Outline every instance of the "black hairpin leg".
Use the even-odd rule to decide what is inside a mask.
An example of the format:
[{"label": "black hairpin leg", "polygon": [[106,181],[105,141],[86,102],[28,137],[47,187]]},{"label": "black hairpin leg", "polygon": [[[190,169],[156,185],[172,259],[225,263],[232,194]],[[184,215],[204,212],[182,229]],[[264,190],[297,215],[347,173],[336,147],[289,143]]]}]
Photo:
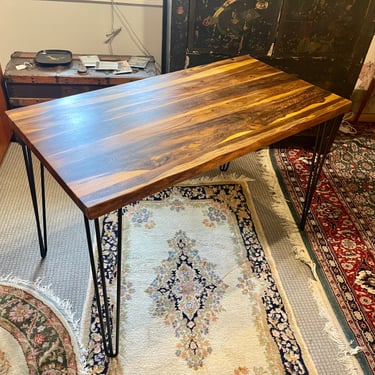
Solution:
[{"label": "black hairpin leg", "polygon": [[40,165],[41,192],[42,206],[42,210],[43,232],[42,231],[40,219],[35,183],[35,179],[32,160],[32,154],[29,148],[23,143],[22,144],[23,154],[25,163],[28,180],[31,194],[34,212],[35,217],[36,221],[39,244],[41,257],[44,258],[47,253],[47,237],[46,216],[45,189],[44,168],[41,162]]},{"label": "black hairpin leg", "polygon": [[228,163],[225,163],[221,165],[220,166],[220,170],[223,171],[227,171],[229,167],[230,163],[231,162],[226,162]]},{"label": "black hairpin leg", "polygon": [[117,211],[118,220],[117,249],[117,275],[115,311],[115,320],[113,315],[108,293],[107,283],[105,278],[101,231],[99,225],[99,219],[94,219],[95,233],[98,252],[98,266],[97,268],[94,254],[90,228],[90,221],[84,216],[91,266],[92,274],[94,284],[95,296],[98,310],[100,325],[103,341],[104,351],[108,357],[113,357],[117,356],[119,347],[119,331],[120,309],[121,281],[121,269],[122,225],[122,208]]},{"label": "black hairpin leg", "polygon": [[318,126],[315,142],[314,150],[311,164],[311,168],[307,186],[302,214],[301,218],[300,227],[303,230],[305,226],[308,214],[315,191],[319,177],[325,161],[336,135],[342,119],[342,115],[332,120],[326,122]]}]

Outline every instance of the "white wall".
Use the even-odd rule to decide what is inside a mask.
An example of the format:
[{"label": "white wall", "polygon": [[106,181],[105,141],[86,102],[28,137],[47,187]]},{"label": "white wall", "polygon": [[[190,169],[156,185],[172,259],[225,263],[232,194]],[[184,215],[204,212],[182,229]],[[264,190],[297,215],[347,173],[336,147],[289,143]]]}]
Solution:
[{"label": "white wall", "polygon": [[[101,53],[105,54],[111,52],[109,45],[104,43],[107,34],[112,31],[112,21],[111,0],[0,0],[0,63],[4,71],[12,51],[19,51],[35,52],[44,49],[66,49],[76,53],[88,54]],[[122,32],[113,40],[112,49],[114,54],[144,55],[144,48],[136,41],[137,37],[149,53],[155,57],[156,61],[160,64],[161,60],[162,28],[162,11],[161,0],[127,0],[127,3],[148,1],[153,4],[158,4],[153,6],[131,5],[126,5],[124,0],[116,0],[113,28],[122,27]],[[132,29],[134,33],[125,29]]]}]

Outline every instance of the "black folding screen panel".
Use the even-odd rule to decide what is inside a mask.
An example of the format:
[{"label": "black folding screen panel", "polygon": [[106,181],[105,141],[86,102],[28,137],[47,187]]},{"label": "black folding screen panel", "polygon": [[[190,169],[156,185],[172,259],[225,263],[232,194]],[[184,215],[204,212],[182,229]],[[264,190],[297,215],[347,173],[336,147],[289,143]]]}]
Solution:
[{"label": "black folding screen panel", "polygon": [[188,32],[187,49],[188,53],[199,54],[205,54],[240,55],[251,51],[254,56],[263,56],[268,53],[276,37],[278,20],[281,10],[282,1],[231,0],[190,0],[190,6]]},{"label": "black folding screen panel", "polygon": [[249,54],[270,64],[297,75],[301,78],[349,98],[353,90],[364,59],[374,34],[375,0],[189,0],[164,0],[163,72],[183,69],[187,66],[194,66],[237,55]]}]

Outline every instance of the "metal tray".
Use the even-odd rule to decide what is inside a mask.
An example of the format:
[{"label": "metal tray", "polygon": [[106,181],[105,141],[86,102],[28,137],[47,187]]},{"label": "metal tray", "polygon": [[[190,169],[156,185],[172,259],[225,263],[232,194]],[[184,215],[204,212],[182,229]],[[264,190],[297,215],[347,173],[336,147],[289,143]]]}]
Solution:
[{"label": "metal tray", "polygon": [[43,66],[69,65],[72,61],[72,54],[70,51],[66,50],[57,50],[52,49],[48,50],[42,50],[37,53],[34,60],[36,64]]}]

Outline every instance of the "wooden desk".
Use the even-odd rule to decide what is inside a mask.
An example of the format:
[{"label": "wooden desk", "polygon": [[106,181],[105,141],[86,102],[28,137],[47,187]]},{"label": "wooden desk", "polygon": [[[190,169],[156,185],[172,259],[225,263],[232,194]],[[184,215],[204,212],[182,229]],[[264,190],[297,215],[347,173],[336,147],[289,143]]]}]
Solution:
[{"label": "wooden desk", "polygon": [[[16,133],[24,144],[24,155],[32,187],[33,182],[30,150],[34,153],[83,212],[85,220],[97,299],[99,295],[89,227],[89,220],[94,218],[98,239],[100,235],[98,217],[113,210],[117,210],[121,228],[121,207],[181,181],[207,171],[242,155],[259,149],[306,129],[324,123],[319,127],[316,160],[312,167],[311,187],[310,196],[306,200],[307,211],[325,157],[341,119],[341,115],[348,111],[351,105],[350,101],[330,93],[247,56],[241,56],[203,66],[60,99],[27,107],[6,111]],[[111,329],[107,309],[103,317],[108,329],[102,328],[107,354],[114,356],[118,352],[112,350]],[[121,236],[118,254],[121,255]]]}]

